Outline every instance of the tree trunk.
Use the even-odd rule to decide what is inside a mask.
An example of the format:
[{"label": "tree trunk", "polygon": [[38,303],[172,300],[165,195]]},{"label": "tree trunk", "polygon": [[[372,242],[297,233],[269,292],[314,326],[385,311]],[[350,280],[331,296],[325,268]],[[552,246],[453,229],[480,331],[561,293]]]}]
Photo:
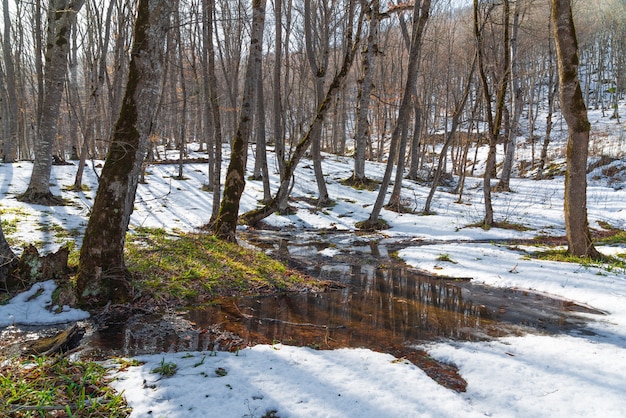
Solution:
[{"label": "tree trunk", "polygon": [[[245,213],[241,218],[242,223],[250,225],[254,225],[279,209],[281,202],[285,202],[289,194],[291,181],[293,175],[298,164],[310,145],[312,140],[312,132],[323,124],[326,115],[332,104],[333,99],[335,95],[341,88],[349,72],[356,53],[356,47],[359,43],[362,21],[362,14],[358,19],[355,40],[352,39],[352,32],[348,31],[346,35],[346,43],[343,61],[340,69],[328,87],[325,97],[318,109],[315,117],[310,124],[308,129],[300,141],[296,146],[290,159],[285,165],[285,171],[281,176],[280,184],[275,196],[265,206]],[[353,22],[354,1],[350,1],[348,28],[352,28],[355,22]]]},{"label": "tree trunk", "polygon": [[112,140],[102,172],[98,189],[81,248],[77,281],[77,294],[81,304],[95,306],[104,304],[109,301],[124,302],[131,298],[123,253],[126,233],[130,220],[140,171],[147,149],[148,138],[151,131],[159,92],[159,83],[162,73],[163,60],[162,51],[171,13],[169,1],[164,0],[140,0],[137,11],[128,80],[121,110],[112,135]]},{"label": "tree trunk", "polygon": [[588,225],[587,214],[586,190],[587,186],[586,174],[590,126],[578,76],[578,47],[570,0],[552,0],[552,20],[557,52],[560,84],[560,91],[561,109],[568,126],[569,131],[566,155],[567,165],[565,180],[564,205],[565,220],[568,244],[568,251],[571,255],[583,257],[599,258],[603,257],[595,248],[592,242]]},{"label": "tree trunk", "polygon": [[409,112],[410,114],[413,93],[416,88],[416,80],[421,42],[423,32],[429,17],[430,7],[431,3],[430,0],[423,0],[422,2],[416,1],[413,10],[413,19],[410,50],[406,81],[402,99],[398,112],[395,127],[392,133],[390,148],[386,168],[379,191],[377,198],[368,219],[357,224],[358,227],[364,229],[381,229],[382,225],[379,218],[390,182],[397,151],[401,137],[406,137],[408,128]]},{"label": "tree trunk", "polygon": [[47,47],[45,58],[44,92],[39,129],[32,172],[28,188],[21,198],[25,202],[42,204],[46,205],[61,204],[61,200],[53,196],[50,190],[50,181],[53,149],[58,129],[57,123],[60,112],[60,106],[64,88],[68,61],[68,55],[73,18],[83,5],[85,0],[50,0],[48,15],[48,24]]},{"label": "tree trunk", "polygon": [[19,136],[18,127],[18,114],[19,114],[14,61],[12,52],[11,29],[8,0],[2,0],[4,22],[3,49],[4,66],[6,85],[6,95],[8,100],[6,104],[7,110],[6,130],[5,131],[7,135],[3,138],[4,142],[2,147],[3,161],[7,163],[11,163],[17,160]]},{"label": "tree trunk", "polygon": [[[554,68],[552,58],[552,54],[549,54],[548,83],[548,90],[547,94],[548,104],[546,120],[546,129],[541,151],[539,165],[537,170],[536,179],[540,181],[543,177],[543,172],[548,160],[548,149],[552,127],[552,116],[554,109],[554,103],[559,87],[558,76],[555,78]],[[549,41],[549,49],[552,53],[551,43]]]},{"label": "tree trunk", "polygon": [[365,162],[366,148],[370,133],[369,114],[370,96],[374,87],[373,78],[375,67],[375,62],[378,51],[378,29],[380,17],[380,4],[379,0],[372,0],[370,8],[368,11],[369,17],[369,29],[366,46],[362,53],[362,76],[359,81],[359,86],[355,140],[354,169],[352,181],[355,185],[361,184],[366,182],[365,171]]},{"label": "tree trunk", "polygon": [[247,65],[243,99],[238,124],[231,148],[231,156],[225,180],[224,193],[213,231],[218,238],[232,242],[236,242],[236,230],[239,214],[240,201],[245,185],[245,178],[247,147],[250,137],[252,125],[253,103],[257,82],[258,73],[257,68],[261,65],[262,53],[262,41],[265,18],[265,0],[253,0],[252,5],[253,9],[249,56]]},{"label": "tree trunk", "polygon": [[515,9],[513,15],[512,35],[510,41],[510,66],[511,102],[512,114],[509,118],[509,126],[505,157],[500,180],[496,186],[496,191],[510,191],[510,179],[513,166],[516,147],[518,127],[522,109],[522,89],[520,83],[518,56],[518,35],[520,11],[520,1],[515,3]]},{"label": "tree trunk", "polygon": [[263,184],[263,192],[264,196],[263,201],[265,203],[271,201],[271,194],[269,178],[269,173],[267,157],[267,144],[265,132],[266,132],[265,118],[264,91],[262,72],[261,66],[259,65],[257,77],[257,92],[256,107],[257,111],[255,120],[257,128],[255,133],[256,137],[256,145],[255,150],[256,152],[255,165],[253,177],[256,180],[261,180]]},{"label": "tree trunk", "polygon": [[10,274],[15,267],[17,262],[17,258],[5,238],[2,228],[2,225],[0,221],[0,282],[6,285],[7,279]]},{"label": "tree trunk", "polygon": [[275,28],[275,61],[273,71],[273,83],[274,81],[272,102],[273,106],[273,117],[274,139],[275,151],[280,177],[284,173],[285,161],[285,141],[283,123],[283,114],[282,91],[281,74],[282,48],[283,44],[282,37],[282,0],[274,0]]},{"label": "tree trunk", "polygon": [[96,116],[98,111],[98,103],[102,90],[104,84],[107,67],[107,56],[111,27],[111,18],[113,10],[114,2],[110,2],[107,11],[105,21],[105,31],[102,38],[102,47],[100,51],[101,56],[98,62],[98,66],[92,70],[95,74],[91,75],[92,83],[91,81],[88,103],[88,110],[85,120],[85,126],[83,130],[83,142],[80,148],[80,154],[79,161],[74,183],[72,188],[77,191],[82,190],[82,179],[90,145],[92,141],[94,132]]},{"label": "tree trunk", "polygon": [[214,4],[214,0],[203,0],[203,12],[205,20],[204,37],[204,43],[206,51],[206,57],[207,67],[205,70],[205,77],[207,77],[209,100],[213,129],[213,147],[214,158],[213,165],[208,168],[213,171],[209,177],[211,182],[210,187],[213,193],[212,210],[209,225],[213,225],[217,217],[221,201],[221,175],[222,153],[222,126],[218,95],[218,86],[215,63],[215,54],[213,44],[213,30],[214,22],[213,18]]},{"label": "tree trunk", "polygon": [[[310,69],[314,77],[315,95],[316,99],[315,106],[317,110],[324,99],[324,86],[329,60],[329,25],[328,18],[329,11],[325,10],[323,18],[323,27],[319,28],[320,45],[321,51],[318,58],[317,49],[314,44],[311,27],[312,22],[311,9],[311,0],[304,0],[304,26],[306,54]],[[318,206],[326,206],[330,201],[327,190],[321,164],[321,145],[323,124],[315,125],[315,129],[311,133],[311,154],[316,181],[319,193],[318,198]]]},{"label": "tree trunk", "polygon": [[[487,227],[491,227],[494,222],[494,217],[491,196],[491,179],[495,170],[496,162],[496,146],[500,131],[505,102],[506,90],[508,82],[509,61],[510,57],[509,50],[509,0],[504,0],[503,4],[504,8],[503,13],[503,51],[502,70],[500,75],[500,79],[496,87],[495,116],[492,112],[492,94],[490,93],[488,77],[485,71],[486,66],[484,54],[484,46],[482,28],[479,23],[478,10],[478,0],[474,0],[474,32],[477,42],[479,71],[485,103],[489,130],[488,134],[489,140],[489,148],[484,176],[483,187],[485,210],[485,214],[483,223]],[[493,6],[489,5],[490,8],[488,14]]]},{"label": "tree trunk", "polygon": [[[467,77],[467,83],[465,87],[461,101],[457,104],[452,117],[451,127],[448,133],[440,154],[437,168],[433,177],[433,182],[423,210],[424,214],[431,214],[430,208],[433,196],[438,186],[441,175],[443,171],[443,162],[448,148],[452,142],[460,121],[464,109],[471,90],[474,74],[477,56],[475,55],[470,71]],[[464,159],[463,161],[462,170],[464,170]],[[464,154],[467,155],[467,147]]]}]

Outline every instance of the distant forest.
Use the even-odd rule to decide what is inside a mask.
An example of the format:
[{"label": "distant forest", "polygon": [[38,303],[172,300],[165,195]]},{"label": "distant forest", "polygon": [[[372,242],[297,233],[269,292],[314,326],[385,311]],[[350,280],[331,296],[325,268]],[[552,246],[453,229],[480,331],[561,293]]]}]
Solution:
[{"label": "distant forest", "polygon": [[[319,132],[319,151],[341,154],[354,154],[356,141],[363,141],[362,158],[384,162],[406,79],[411,38],[413,3],[339,0],[270,0],[266,3],[259,82],[254,104],[252,144],[284,144],[287,153],[306,131],[341,63],[347,46],[346,36],[360,26],[357,54]],[[56,161],[105,158],[113,126],[119,113],[128,74],[136,1],[108,0],[3,1],[2,53],[0,110],[4,162],[33,158],[44,106],[48,30],[55,17],[55,8],[77,8],[70,18],[67,69],[54,82],[63,83],[53,155]],[[221,117],[219,140],[226,142],[233,138],[243,97],[246,59],[250,48],[251,0],[179,0],[171,2],[170,25],[164,45],[166,57],[159,89],[158,117],[151,136],[150,159],[162,158],[156,145],[177,148],[194,141],[215,161],[215,111]],[[452,117],[462,99],[466,85],[470,84],[469,96],[461,110],[459,122],[463,128],[452,144],[451,163],[457,172],[462,163],[464,144],[481,139],[487,118],[478,72],[471,69],[477,45],[473,30],[474,17],[471,2],[459,9],[458,2],[434,0],[423,32],[415,88],[404,155],[413,176],[425,164],[434,163],[428,156],[444,139]],[[536,152],[531,165],[542,164],[541,146],[549,136],[544,118],[559,109],[554,41],[551,35],[549,0],[510,0],[510,17],[503,17],[503,1],[480,1],[478,18],[483,32],[482,43],[487,77],[494,87],[510,68],[502,68],[503,54],[512,54],[515,79],[506,91],[505,129],[514,129],[522,117]],[[582,88],[587,106],[619,116],[617,102],[624,97],[626,82],[626,6],[622,0],[573,1],[579,44]],[[511,42],[510,51],[503,51],[503,21],[508,20]],[[213,92],[210,78],[216,77]]]}]

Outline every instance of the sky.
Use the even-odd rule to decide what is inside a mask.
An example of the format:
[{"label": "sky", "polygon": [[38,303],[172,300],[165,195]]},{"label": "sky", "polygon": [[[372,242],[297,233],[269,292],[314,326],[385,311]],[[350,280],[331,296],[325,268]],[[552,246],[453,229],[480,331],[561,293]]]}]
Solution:
[{"label": "sky", "polygon": [[[565,231],[563,216],[563,176],[548,180],[512,179],[512,192],[494,194],[495,220],[527,225],[528,231],[471,228],[483,217],[482,178],[468,178],[462,203],[455,203],[459,196],[438,190],[432,205],[436,215],[398,214],[383,210],[381,215],[392,227],[379,235],[387,239],[413,239],[429,245],[409,246],[397,254],[410,265],[426,272],[453,277],[472,277],[473,282],[504,288],[527,289],[570,300],[604,311],[606,315],[579,314],[591,319],[583,332],[555,335],[529,334],[476,342],[442,340],[419,345],[434,359],[456,365],[469,386],[463,394],[442,387],[411,362],[365,348],[323,351],[280,344],[260,345],[236,352],[194,352],[160,353],[137,356],[142,365],[114,372],[113,387],[124,394],[136,417],[261,417],[274,411],[278,417],[603,417],[626,417],[626,271],[533,259],[526,255],[546,249],[539,246],[508,247],[497,243],[498,239],[531,238],[538,235],[563,236]],[[6,233],[17,251],[24,243],[33,243],[43,252],[56,250],[64,241],[77,239],[58,235],[58,225],[80,237],[96,190],[95,176],[90,166],[84,176],[91,190],[77,194],[61,190],[72,183],[76,166],[54,166],[52,191],[74,201],[76,206],[45,207],[20,203],[14,197],[26,189],[32,163],[0,164],[0,206]],[[185,182],[172,179],[178,174],[176,165],[149,166],[146,184],[140,184],[130,229],[143,226],[192,231],[207,222],[211,211],[211,197],[200,189],[206,181],[206,165],[185,165]],[[303,200],[292,201],[299,211],[289,216],[272,215],[265,221],[277,227],[354,229],[354,223],[366,219],[377,193],[353,190],[338,183],[352,173],[351,158],[326,155],[323,162],[334,207],[317,212]],[[88,313],[69,307],[54,308],[50,305],[54,282],[48,280],[0,307],[0,326],[84,320]],[[598,168],[589,174],[588,213],[591,228],[605,222],[616,228],[626,229],[624,176],[605,177]],[[592,112],[593,130],[610,134],[594,136],[593,148],[622,155],[624,125]],[[315,182],[306,160],[299,165],[293,197],[316,197]],[[419,212],[430,189],[406,180],[402,198]],[[255,207],[262,196],[261,182],[249,181],[242,200],[242,212]],[[152,371],[169,363],[176,365],[176,373],[168,378]],[[373,177],[382,177],[383,164],[367,163],[367,171]],[[599,246],[604,254],[625,254],[625,246]],[[617,173],[626,166],[625,158],[611,163]],[[562,147],[564,135],[555,132],[555,147]],[[519,158],[526,158],[531,150],[522,143]],[[272,184],[277,185],[275,166],[271,166]]]}]

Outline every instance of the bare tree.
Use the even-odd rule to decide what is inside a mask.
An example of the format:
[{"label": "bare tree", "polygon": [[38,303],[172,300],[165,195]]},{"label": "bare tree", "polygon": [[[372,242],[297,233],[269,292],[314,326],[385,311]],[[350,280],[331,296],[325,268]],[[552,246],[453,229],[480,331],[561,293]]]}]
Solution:
[{"label": "bare tree", "polygon": [[365,165],[366,148],[370,133],[369,114],[370,100],[370,96],[374,87],[373,77],[375,71],[376,57],[379,53],[378,48],[378,28],[381,17],[379,0],[372,0],[368,7],[369,26],[367,38],[361,58],[362,75],[358,82],[359,86],[358,97],[355,139],[354,166],[352,181],[357,186],[366,182]]},{"label": "bare tree", "polygon": [[77,281],[77,294],[81,304],[97,306],[112,301],[119,302],[128,301],[131,296],[129,291],[128,276],[124,261],[125,237],[133,207],[141,167],[146,153],[148,138],[152,128],[162,72],[163,60],[162,52],[171,13],[171,2],[164,0],[140,0],[137,9],[128,80],[121,110],[112,135],[112,140],[102,172],[98,189],[81,248]]},{"label": "bare tree", "polygon": [[6,133],[2,150],[3,156],[3,161],[7,163],[15,162],[17,158],[18,145],[19,141],[18,122],[18,102],[14,61],[12,50],[12,39],[11,35],[12,27],[10,20],[8,0],[2,0],[4,31],[2,42],[2,46],[4,62],[4,68],[6,84],[6,92],[7,100],[6,104],[7,110],[5,125],[5,131]]},{"label": "bare tree", "polygon": [[572,12],[571,0],[552,0],[552,20],[558,60],[558,67],[560,83],[560,91],[561,109],[569,129],[567,150],[566,154],[567,168],[565,179],[564,204],[565,221],[568,243],[568,252],[572,255],[597,259],[602,258],[601,254],[596,250],[592,242],[587,219],[587,181],[586,176],[590,126],[578,76],[578,67],[579,63],[577,37]]},{"label": "bare tree", "polygon": [[[329,63],[331,19],[333,10],[328,1],[324,0],[319,1],[319,20],[312,14],[311,7],[311,0],[304,0],[304,27],[306,55],[310,70],[314,77],[315,105],[316,110],[321,104],[324,99],[324,86]],[[311,132],[311,155],[313,162],[314,171],[319,193],[318,198],[318,206],[324,206],[330,203],[330,200],[326,186],[321,164],[321,153],[322,125],[315,125],[315,130]],[[319,44],[313,41],[312,24],[319,22],[318,32]]]},{"label": "bare tree", "polygon": [[52,166],[52,154],[58,128],[57,124],[66,76],[71,32],[75,14],[80,10],[86,0],[50,0],[48,15],[48,24],[47,47],[45,58],[44,93],[34,163],[29,185],[25,193],[21,196],[22,200],[33,203],[46,204],[60,204],[61,200],[53,196],[50,190],[50,178]]},{"label": "bare tree", "polygon": [[203,30],[204,42],[205,47],[203,56],[204,66],[205,89],[208,93],[209,101],[205,106],[210,106],[212,126],[213,126],[213,149],[209,150],[209,154],[213,153],[213,163],[209,165],[210,174],[209,179],[210,183],[209,188],[213,191],[212,212],[209,224],[213,224],[217,218],[218,213],[221,202],[221,176],[222,154],[222,126],[218,95],[218,83],[216,73],[215,60],[215,56],[213,44],[214,8],[214,0],[203,0],[202,3],[204,19],[204,26]]},{"label": "bare tree", "polygon": [[[493,227],[494,219],[491,195],[491,180],[496,166],[496,148],[503,118],[508,80],[508,72],[510,68],[509,38],[509,21],[510,15],[509,0],[503,0],[503,9],[502,60],[500,74],[495,86],[496,94],[495,103],[493,101],[492,91],[489,84],[489,78],[486,72],[485,49],[483,30],[484,25],[480,21],[478,0],[474,0],[474,33],[477,41],[478,65],[484,99],[489,130],[488,134],[489,140],[489,149],[484,176],[483,188],[485,209],[484,226]],[[490,15],[495,5],[491,4],[487,6],[486,18]],[[495,105],[495,115],[493,111],[493,105]]]},{"label": "bare tree", "polygon": [[512,31],[510,41],[510,70],[509,70],[511,94],[511,106],[512,112],[510,115],[508,127],[508,136],[506,140],[505,160],[503,165],[501,178],[495,188],[498,191],[510,191],[510,179],[514,161],[515,152],[517,145],[518,126],[522,110],[523,93],[520,81],[519,60],[518,52],[519,46],[519,31],[522,0],[517,0],[515,4],[513,15]]},{"label": "bare tree", "polygon": [[388,158],[386,168],[377,198],[368,219],[362,222],[357,223],[358,227],[364,229],[379,229],[384,228],[385,224],[381,222],[379,218],[387,192],[396,158],[397,151],[402,138],[406,139],[407,135],[409,115],[411,109],[413,92],[416,90],[416,79],[419,62],[419,55],[421,44],[422,35],[429,17],[431,3],[430,0],[425,0],[421,1],[416,1],[413,10],[413,18],[411,38],[411,43],[407,73],[402,99],[398,112],[394,129],[392,135]]},{"label": "bare tree", "polygon": [[265,0],[253,0],[252,27],[242,106],[235,136],[232,142],[231,155],[224,186],[224,193],[216,221],[212,229],[216,236],[227,241],[236,242],[236,230],[240,201],[245,185],[245,177],[247,150],[252,128],[253,102],[258,81],[259,73],[256,69],[261,65],[262,53],[262,45],[265,17]]},{"label": "bare tree", "polygon": [[17,260],[15,255],[10,246],[6,240],[3,232],[1,222],[0,223],[0,283],[5,283],[9,275],[15,267]]},{"label": "bare tree", "polygon": [[[355,1],[351,0],[347,12],[348,18],[347,31],[344,37],[344,56],[340,68],[329,85],[324,98],[308,128],[301,139],[295,147],[290,159],[285,163],[285,170],[282,174],[279,187],[274,197],[262,207],[245,213],[240,217],[243,224],[254,225],[279,209],[279,202],[286,201],[290,191],[291,181],[297,166],[313,140],[312,132],[320,128],[333,102],[334,97],[341,88],[349,72],[356,53],[361,31],[363,17],[362,12],[354,22]],[[353,28],[356,24],[356,29],[353,36]]]}]

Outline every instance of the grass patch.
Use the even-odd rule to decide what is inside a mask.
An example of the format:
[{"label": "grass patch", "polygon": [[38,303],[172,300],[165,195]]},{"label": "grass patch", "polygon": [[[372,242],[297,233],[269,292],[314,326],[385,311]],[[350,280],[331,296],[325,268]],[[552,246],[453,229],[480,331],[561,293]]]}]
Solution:
[{"label": "grass patch", "polygon": [[528,231],[534,229],[521,224],[514,223],[504,220],[506,221],[493,222],[491,226],[485,224],[484,221],[467,225],[467,227],[476,227],[480,228],[484,230],[488,230],[492,228],[497,228],[509,230],[522,231]]},{"label": "grass patch", "polygon": [[436,259],[436,261],[444,262],[448,262],[453,264],[457,264],[450,256],[449,254],[445,253],[444,254],[440,254]]},{"label": "grass patch", "polygon": [[65,185],[60,189],[64,191],[77,192],[81,191],[83,192],[87,192],[91,191],[91,187],[85,184],[81,184],[78,188],[73,185]]},{"label": "grass patch", "polygon": [[622,273],[626,272],[626,260],[619,257],[605,257],[604,262],[599,262],[590,258],[586,257],[575,256],[568,253],[566,249],[552,249],[544,251],[539,251],[528,255],[529,258],[551,261],[574,263],[586,268],[590,268],[595,267],[610,272]]},{"label": "grass patch", "polygon": [[151,370],[151,373],[156,373],[161,375],[162,376],[166,377],[170,377],[177,373],[177,366],[175,363],[165,362],[165,359],[163,358],[159,366],[158,365],[155,369]]},{"label": "grass patch", "polygon": [[215,297],[222,296],[246,294],[261,294],[282,291],[297,291],[319,287],[319,281],[287,268],[282,262],[273,259],[264,253],[244,248],[235,244],[222,241],[211,235],[198,233],[179,233],[175,235],[169,234],[161,229],[139,229],[136,234],[129,235],[126,247],[126,263],[134,277],[133,286],[138,290],[166,300],[177,299],[188,303],[205,302]]},{"label": "grass patch", "polygon": [[363,179],[355,179],[354,177],[350,177],[339,182],[344,186],[351,187],[357,190],[364,190],[373,191],[377,190],[380,183],[380,181],[375,180],[367,178]]},{"label": "grass patch", "polygon": [[109,371],[101,365],[93,362],[73,362],[61,357],[32,357],[25,360],[7,360],[0,357],[0,400],[0,416],[15,417],[45,416],[108,417],[127,417],[131,412],[122,395],[108,386],[110,380],[107,376]]}]

